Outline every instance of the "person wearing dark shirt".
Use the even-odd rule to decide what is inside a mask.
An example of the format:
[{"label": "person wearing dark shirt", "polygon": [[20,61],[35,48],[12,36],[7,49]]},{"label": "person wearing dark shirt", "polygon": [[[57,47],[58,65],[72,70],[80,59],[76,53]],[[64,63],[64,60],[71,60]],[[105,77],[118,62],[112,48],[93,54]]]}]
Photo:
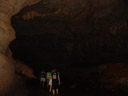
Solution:
[{"label": "person wearing dark shirt", "polygon": [[59,88],[60,83],[60,79],[59,72],[55,71],[57,70],[55,69],[51,71],[53,72],[51,74],[52,80],[52,92],[54,96],[56,92],[57,96],[59,92],[58,86]]}]

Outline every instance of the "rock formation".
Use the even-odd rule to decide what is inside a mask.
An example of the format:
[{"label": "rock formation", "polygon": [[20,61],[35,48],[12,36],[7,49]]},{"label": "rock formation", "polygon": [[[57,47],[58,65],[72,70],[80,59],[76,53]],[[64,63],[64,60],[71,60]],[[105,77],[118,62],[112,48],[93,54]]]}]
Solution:
[{"label": "rock formation", "polygon": [[[117,53],[123,54],[128,52],[127,50],[128,46],[127,40],[127,34],[128,26],[125,14],[123,4],[124,6],[124,0],[121,1],[119,0],[67,0],[44,0],[37,5],[32,6],[24,9],[18,14],[13,18],[12,23],[17,33],[17,39],[12,48],[13,51],[16,57],[22,58],[32,60],[34,60],[29,63],[40,61],[42,65],[35,64],[35,66],[43,66],[42,63],[43,61],[49,64],[54,61],[55,62],[61,63],[61,61],[68,65],[75,62],[74,59],[79,61],[83,63],[84,61],[93,62],[91,61],[97,62],[110,55]],[[23,52],[19,51],[22,48]],[[45,59],[41,60],[43,56]],[[54,60],[51,59],[54,58]],[[105,60],[108,61],[110,60]]]},{"label": "rock formation", "polygon": [[[115,51],[115,48],[119,48],[123,41],[119,40],[117,32],[118,33],[121,32],[124,27],[127,28],[127,23],[125,19],[122,19],[123,9],[123,0],[42,0],[44,1],[40,3],[40,7],[39,7],[35,5],[35,9],[34,11],[29,9],[29,7],[26,13],[22,14],[20,15],[22,16],[17,16],[17,18],[21,17],[25,20],[34,19],[34,17],[41,17],[45,22],[42,21],[41,30],[41,32],[37,32],[37,30],[36,30],[31,34],[30,33],[22,30],[19,31],[19,34],[23,35],[25,34],[30,35],[34,34],[33,35],[35,38],[35,35],[41,36],[41,40],[43,38],[42,36],[46,37],[50,34],[53,34],[50,36],[55,36],[54,40],[49,39],[52,41],[51,44],[46,42],[38,45],[43,45],[39,48],[46,47],[44,49],[49,49],[52,54],[51,49],[52,50],[57,50],[58,53],[58,57],[64,58],[60,56],[63,56],[68,57],[67,54],[61,54],[62,51],[65,51],[73,56],[77,56],[81,58],[83,55],[83,60],[85,60],[84,56],[85,57],[87,53],[91,50],[91,53],[94,47],[94,51],[103,53],[101,51],[108,47],[107,52],[110,48]],[[11,41],[15,39],[15,33],[14,29],[13,29],[10,21],[11,17],[17,13],[23,8],[28,5],[32,5],[40,1],[41,0],[0,0],[0,79],[0,93],[7,91],[7,90],[13,83],[15,75],[14,61],[11,55],[12,54],[9,48],[8,47]],[[46,62],[50,61],[49,58],[50,54],[46,53],[46,56],[44,55],[44,51],[40,56],[42,61],[42,54],[43,54],[45,58],[47,55],[47,61]],[[127,41],[126,36],[123,40],[127,43]],[[48,36],[50,37],[45,39],[47,40],[52,37]],[[36,24],[33,26],[38,26],[38,24],[33,23]],[[117,34],[117,37],[115,41],[115,36]],[[58,22],[51,22],[52,20]],[[124,47],[128,48],[128,46],[122,46]],[[125,36],[123,33],[122,38]],[[119,21],[118,18],[122,18]],[[43,23],[45,27],[42,27]],[[103,35],[103,31],[104,33],[106,35]],[[63,59],[63,61],[67,61],[66,60]],[[48,18],[43,18],[43,17],[47,17]],[[73,62],[70,62],[73,64],[74,60]],[[59,48],[60,51],[58,51]],[[120,41],[119,43],[117,42]],[[30,52],[33,53],[35,52]],[[68,64],[67,62],[65,63]]]},{"label": "rock formation", "polygon": [[115,64],[109,64],[104,68],[103,68],[101,77],[100,78],[102,84],[103,82],[103,86],[109,88],[115,88],[120,85],[123,85],[128,86],[128,69],[127,71],[128,67],[128,64],[126,63],[117,63]]},{"label": "rock formation", "polygon": [[0,94],[3,94],[10,88],[14,81],[15,72],[14,71],[14,63],[12,58],[11,57],[11,53],[8,47],[11,41],[15,39],[15,32],[11,25],[10,18],[11,20],[11,17],[21,10],[23,8],[26,6],[28,6],[36,3],[40,1],[41,0],[0,0],[0,79],[1,77],[0,82]]},{"label": "rock formation", "polygon": [[16,77],[18,77],[18,79],[22,79],[23,77],[21,76],[25,76],[27,78],[25,79],[37,78],[33,73],[33,69],[26,65],[22,62],[20,61],[16,61],[15,63],[15,67]]}]

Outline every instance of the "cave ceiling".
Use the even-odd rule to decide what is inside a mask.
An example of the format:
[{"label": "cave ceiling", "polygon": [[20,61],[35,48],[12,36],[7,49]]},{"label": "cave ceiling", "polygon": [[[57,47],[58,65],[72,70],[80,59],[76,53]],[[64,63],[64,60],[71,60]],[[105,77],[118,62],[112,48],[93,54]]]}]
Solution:
[{"label": "cave ceiling", "polygon": [[[79,61],[84,62],[85,62],[87,56],[94,59],[97,56],[106,58],[106,55],[110,54],[115,55],[122,53],[126,54],[128,52],[127,47],[128,49],[127,42],[127,34],[128,36],[127,29],[127,1],[125,0],[44,0],[39,3],[35,5],[27,7],[26,7],[17,14],[16,15],[12,17],[12,25],[14,28],[16,32],[16,40],[13,41],[11,45],[11,49],[12,49],[14,55],[20,57],[24,60],[26,57],[28,61],[32,58],[34,58],[36,62],[42,60],[42,54],[45,59],[44,62],[48,62],[49,60],[57,62],[58,57],[60,61],[65,61],[74,58]],[[38,57],[37,59],[34,57],[29,58],[31,57],[29,56],[34,56]],[[57,57],[53,59],[48,59],[53,57]],[[22,50],[23,51],[24,49],[25,53],[23,54]],[[94,57],[91,56],[94,55]],[[28,54],[30,55],[25,55]]]}]

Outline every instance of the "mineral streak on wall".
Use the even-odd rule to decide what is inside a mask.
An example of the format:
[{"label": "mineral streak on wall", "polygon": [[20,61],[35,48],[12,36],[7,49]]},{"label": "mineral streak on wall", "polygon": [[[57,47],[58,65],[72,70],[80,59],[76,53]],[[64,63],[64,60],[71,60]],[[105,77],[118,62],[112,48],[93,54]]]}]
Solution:
[{"label": "mineral streak on wall", "polygon": [[12,83],[13,85],[15,75],[14,70],[14,64],[13,60],[11,56],[11,53],[8,47],[11,41],[15,39],[15,32],[11,25],[10,18],[11,20],[11,17],[21,10],[23,8],[26,6],[34,4],[40,1],[41,0],[0,0],[0,94],[4,94],[8,89],[10,90]]}]

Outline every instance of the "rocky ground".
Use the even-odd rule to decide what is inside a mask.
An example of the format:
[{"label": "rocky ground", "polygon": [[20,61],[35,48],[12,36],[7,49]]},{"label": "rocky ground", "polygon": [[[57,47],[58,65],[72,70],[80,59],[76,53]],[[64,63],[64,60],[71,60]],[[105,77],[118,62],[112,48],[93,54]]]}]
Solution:
[{"label": "rocky ground", "polygon": [[[79,96],[77,95],[82,96],[95,96],[93,95],[104,96],[102,95],[107,96],[126,96],[128,94],[127,91],[121,90],[119,88],[115,88],[115,90],[108,89],[104,88],[101,88],[95,85],[91,86],[93,85],[89,83],[87,84],[88,83],[84,84],[81,86],[76,88],[74,87],[75,88],[70,88],[66,85],[61,85],[60,88],[59,96]],[[48,92],[48,89],[47,88],[43,88],[40,86],[38,81],[37,80],[33,80],[33,81],[26,82],[28,83],[24,85],[23,82],[20,86],[20,87],[17,88],[12,96],[52,96],[52,94]],[[7,96],[11,96],[9,93]]]}]

